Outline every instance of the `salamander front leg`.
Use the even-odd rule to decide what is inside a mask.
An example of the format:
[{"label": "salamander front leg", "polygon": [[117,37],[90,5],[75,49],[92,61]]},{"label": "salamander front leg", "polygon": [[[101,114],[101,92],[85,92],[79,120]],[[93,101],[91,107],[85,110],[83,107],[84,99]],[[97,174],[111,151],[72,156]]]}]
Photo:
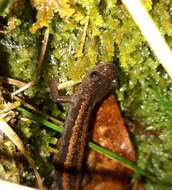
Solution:
[{"label": "salamander front leg", "polygon": [[52,96],[54,100],[54,101],[58,102],[67,103],[71,103],[71,96],[60,96],[58,92],[58,84],[59,84],[58,80],[53,80],[50,84],[50,91]]}]

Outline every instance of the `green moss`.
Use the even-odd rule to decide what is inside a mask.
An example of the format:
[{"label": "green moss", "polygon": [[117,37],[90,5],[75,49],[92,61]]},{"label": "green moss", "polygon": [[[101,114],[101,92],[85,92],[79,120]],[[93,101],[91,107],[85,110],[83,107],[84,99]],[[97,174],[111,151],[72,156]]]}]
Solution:
[{"label": "green moss", "polygon": [[9,70],[9,75],[12,77],[25,81],[30,81],[33,77],[33,76],[35,69],[35,65],[37,64],[38,56],[39,42],[37,37],[32,35],[31,34],[28,30],[29,26],[29,23],[25,24],[26,23],[23,23],[14,31],[9,34],[4,37],[6,38],[1,39],[0,42],[4,47],[4,48],[9,56],[7,62],[3,64],[8,64]]}]

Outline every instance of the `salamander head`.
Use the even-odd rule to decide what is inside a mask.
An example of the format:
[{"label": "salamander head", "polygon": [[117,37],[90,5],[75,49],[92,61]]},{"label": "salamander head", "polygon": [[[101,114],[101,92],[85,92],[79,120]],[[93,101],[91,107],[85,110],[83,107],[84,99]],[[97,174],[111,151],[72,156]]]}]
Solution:
[{"label": "salamander head", "polygon": [[117,70],[114,64],[110,62],[106,63],[105,63],[97,65],[97,66],[86,75],[81,84],[82,92],[85,92],[82,94],[88,96],[86,95],[91,96],[99,101],[109,92],[112,87],[113,83],[117,83],[118,78],[117,74]]}]

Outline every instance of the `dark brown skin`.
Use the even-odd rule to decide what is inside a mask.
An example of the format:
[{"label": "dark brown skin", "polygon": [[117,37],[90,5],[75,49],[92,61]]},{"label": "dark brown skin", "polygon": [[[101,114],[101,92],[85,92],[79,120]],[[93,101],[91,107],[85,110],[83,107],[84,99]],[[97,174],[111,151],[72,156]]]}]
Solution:
[{"label": "dark brown skin", "polygon": [[[61,138],[61,143],[59,157],[59,165],[63,166],[64,171],[60,175],[60,179],[59,190],[75,190],[80,189],[80,178],[78,174],[82,169],[84,155],[88,137],[88,131],[90,114],[98,103],[108,94],[112,87],[112,83],[117,79],[117,75],[115,66],[111,63],[105,63],[97,66],[90,72],[86,75],[82,82],[78,87],[74,95],[69,100],[69,97],[59,97],[57,89],[55,89],[55,85],[53,82],[50,87],[53,96],[56,101],[70,102],[71,103],[68,115],[65,124],[65,129],[63,134]],[[77,174],[71,174],[73,173],[69,171],[75,171]]]}]

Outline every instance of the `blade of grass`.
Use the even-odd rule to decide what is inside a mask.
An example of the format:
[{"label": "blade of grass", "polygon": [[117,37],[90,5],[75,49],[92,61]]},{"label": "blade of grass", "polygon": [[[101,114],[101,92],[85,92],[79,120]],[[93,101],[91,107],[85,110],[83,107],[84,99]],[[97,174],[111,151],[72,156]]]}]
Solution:
[{"label": "blade of grass", "polygon": [[[132,162],[128,160],[123,157],[119,156],[120,155],[115,154],[107,149],[103,147],[101,147],[98,145],[92,142],[89,142],[89,147],[94,150],[100,153],[102,153],[106,155],[108,157],[112,159],[120,160],[120,161],[128,167],[131,167],[129,168],[137,170],[136,165]],[[143,173],[142,170],[141,173]]]},{"label": "blade of grass", "polygon": [[64,129],[61,127],[60,127],[53,123],[46,120],[44,117],[40,116],[39,116],[28,111],[20,107],[17,107],[16,110],[23,113],[23,115],[24,115],[32,119],[33,120],[34,120],[42,124],[47,127],[52,129],[57,132],[62,133]]},{"label": "blade of grass", "polygon": [[[135,171],[136,174],[142,175],[149,178],[149,179],[154,180],[152,176],[147,172],[137,166],[136,163],[129,160],[117,154],[116,153],[109,150],[108,149],[96,144],[92,142],[89,142],[88,144],[89,148],[93,149],[95,151],[108,157],[113,160],[117,160],[118,161],[125,165],[127,167]],[[17,107],[16,110],[20,112],[27,117],[28,117],[46,126],[47,127],[52,129],[57,132],[62,133],[63,133],[64,129],[63,128],[56,125],[48,121],[41,116],[36,115],[20,107]]]},{"label": "blade of grass", "polygon": [[37,184],[39,188],[39,189],[43,190],[44,189],[43,186],[43,182],[37,170],[36,165],[30,154],[30,153],[25,147],[22,141],[15,132],[8,124],[5,120],[0,118],[0,131],[2,131],[16,146],[25,157],[29,163],[33,170],[35,174],[35,176],[37,180]]},{"label": "blade of grass", "polygon": [[132,171],[133,169],[136,175],[137,176],[141,175],[147,178],[149,178],[150,181],[155,182],[156,182],[156,180],[154,176],[148,172],[137,166],[136,163],[129,160],[117,154],[116,153],[109,150],[108,149],[96,144],[92,142],[89,142],[88,144],[89,148],[90,148],[95,151],[113,160],[116,160],[120,162],[128,168],[132,169]]},{"label": "blade of grass", "polygon": [[29,109],[29,110],[34,112],[35,114],[39,114],[39,115],[44,117],[46,119],[51,121],[52,122],[57,124],[58,125],[62,126],[63,124],[63,122],[59,120],[57,120],[57,119],[42,112],[33,106],[17,96],[14,96],[13,98],[18,101],[21,102],[24,107]]},{"label": "blade of grass", "polygon": [[164,68],[171,78],[172,78],[172,51],[166,42],[165,39],[160,32],[149,13],[148,13],[141,0],[122,0],[123,3],[126,7],[141,31],[147,41]]},{"label": "blade of grass", "polygon": [[100,153],[113,160],[117,160],[121,162],[127,167],[133,170],[134,170],[139,173],[143,175],[147,175],[147,173],[143,170],[137,167],[135,163],[130,161],[123,157],[107,149],[92,142],[89,142],[88,145],[91,149],[96,151],[96,152]]},{"label": "blade of grass", "polygon": [[[89,142],[88,146],[92,149],[114,160],[117,160],[121,162],[131,169],[135,170],[138,174],[139,173],[143,175],[147,175],[146,174],[144,171],[137,167],[135,163],[130,161],[119,155],[107,149],[93,143],[94,142]],[[20,112],[26,116],[42,124],[49,128],[50,128],[56,131],[57,132],[61,133],[65,130],[63,128],[56,125],[48,121],[42,117],[40,116],[38,116],[20,107],[19,107],[15,109]]]}]

